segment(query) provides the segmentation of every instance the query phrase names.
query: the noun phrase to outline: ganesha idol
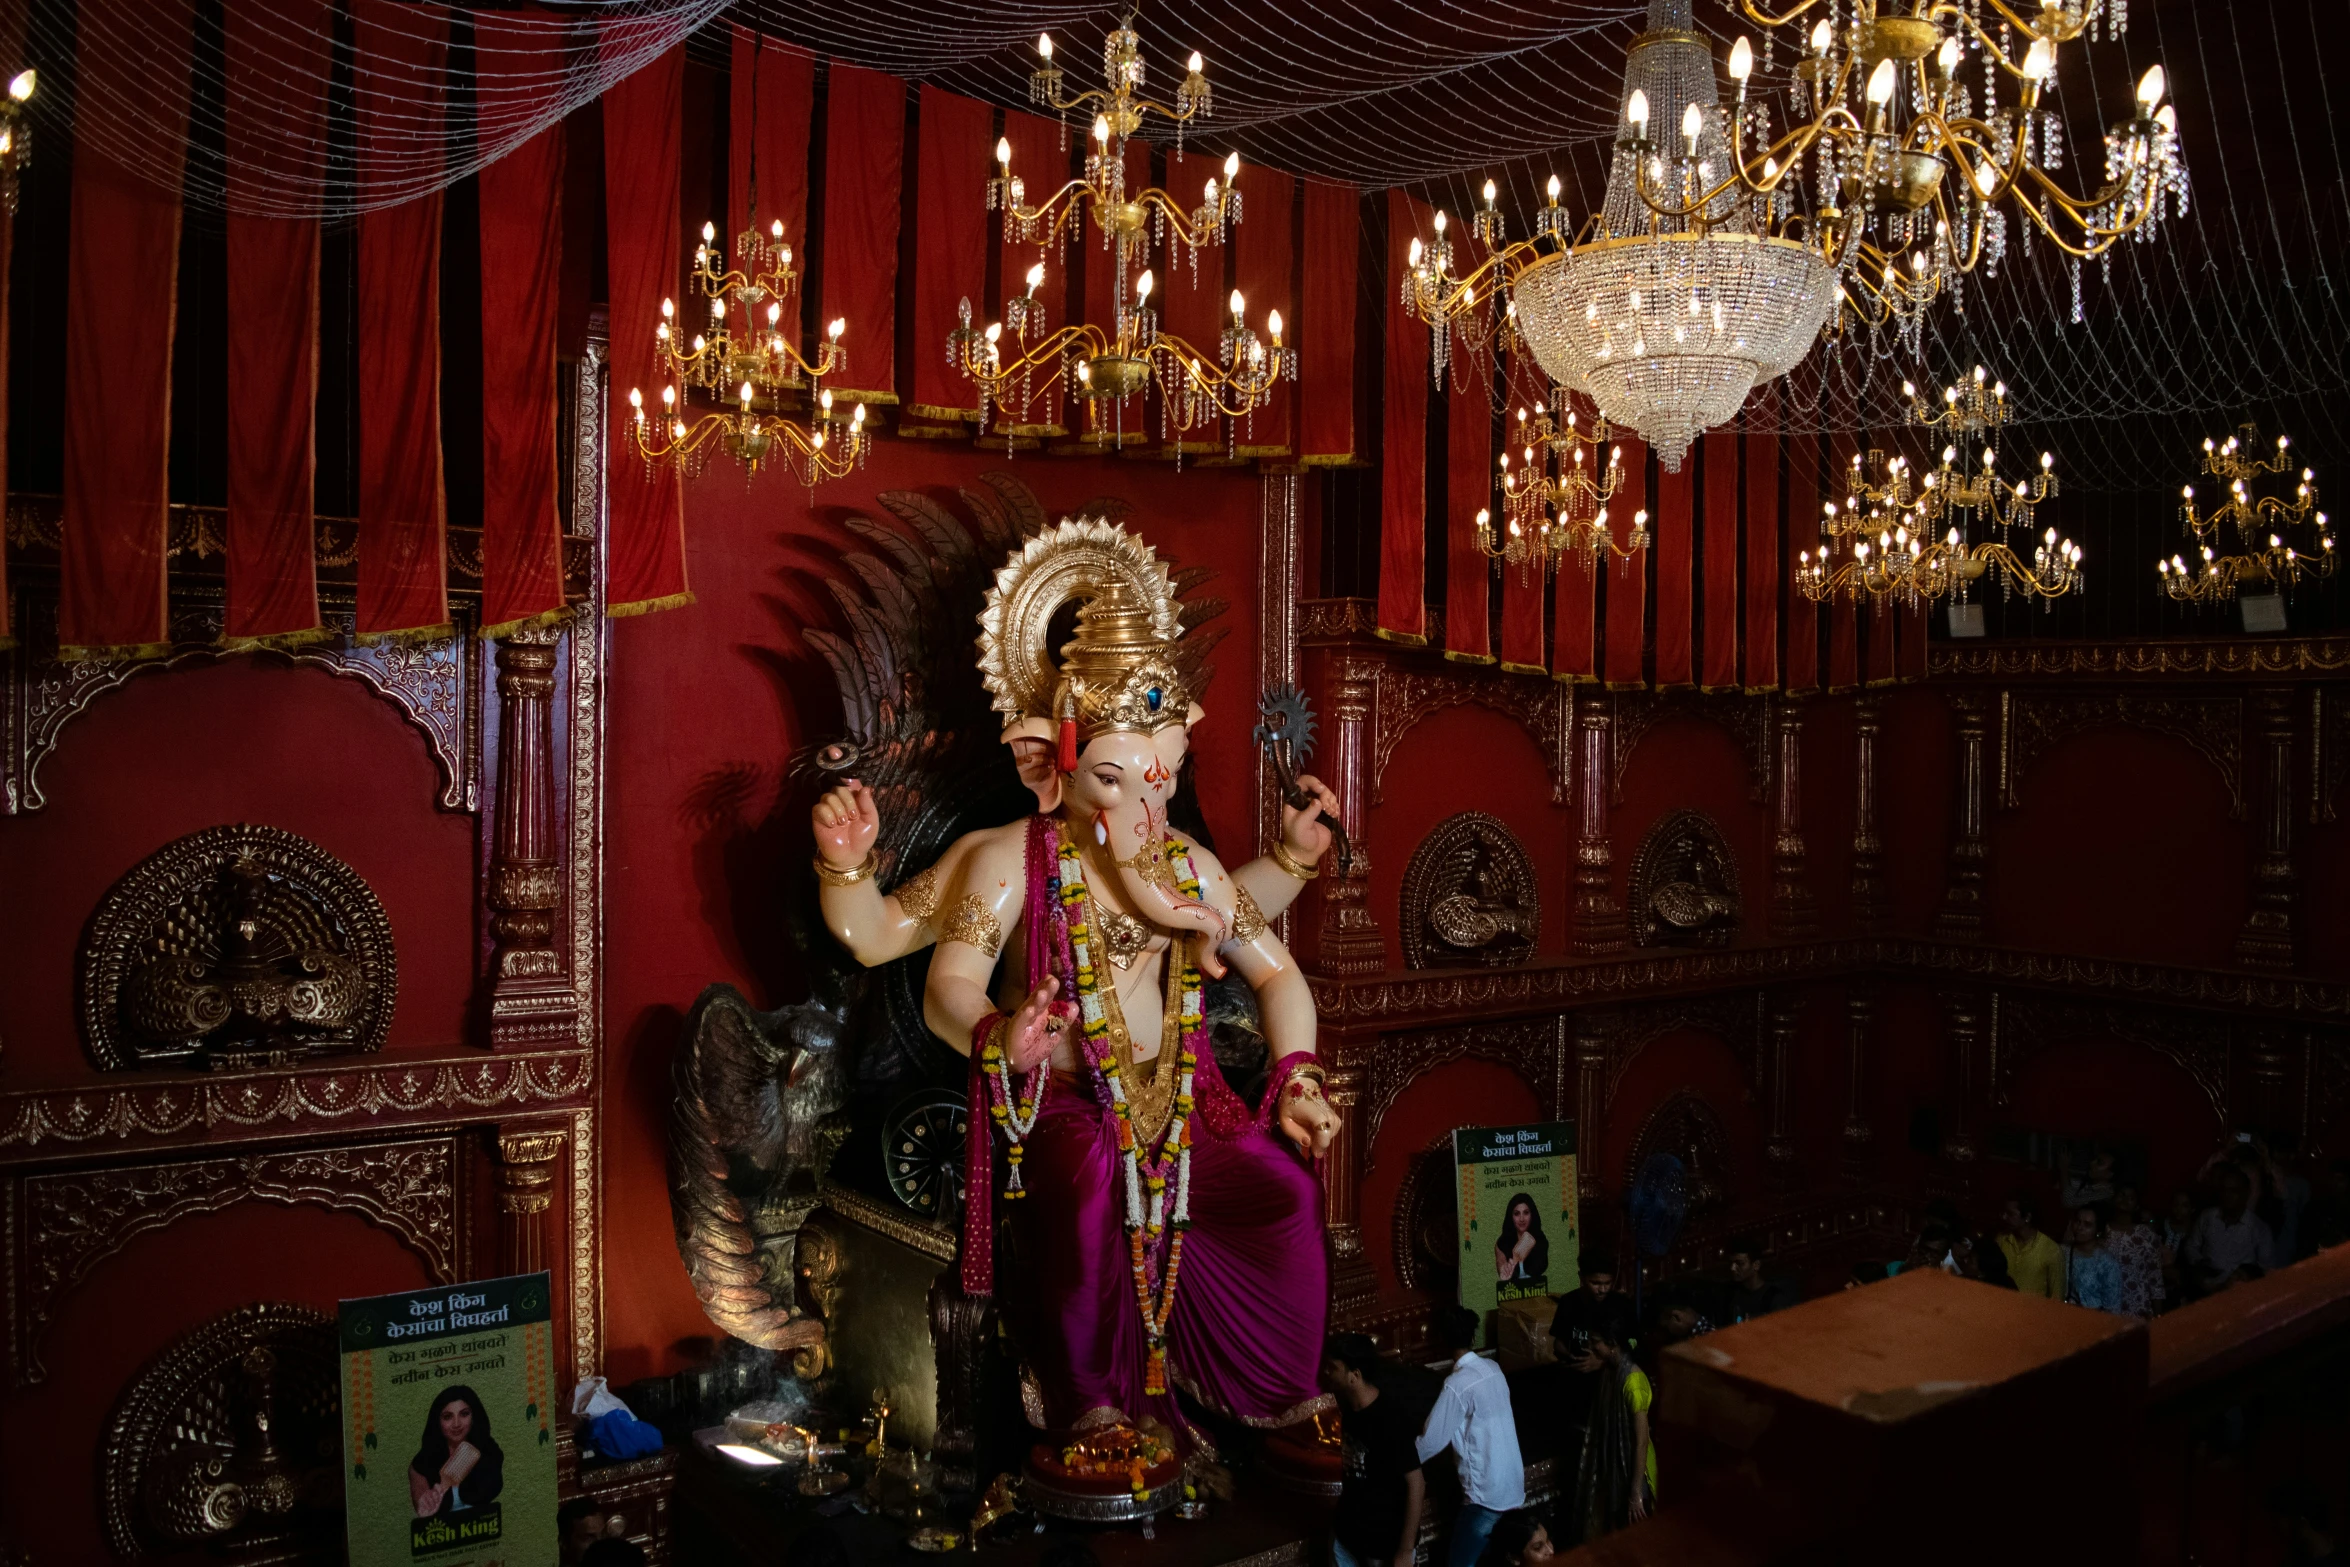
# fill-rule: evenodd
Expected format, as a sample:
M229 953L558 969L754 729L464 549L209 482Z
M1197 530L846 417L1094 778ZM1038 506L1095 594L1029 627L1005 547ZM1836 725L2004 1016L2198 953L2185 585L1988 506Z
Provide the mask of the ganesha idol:
M879 825L872 794L854 780L826 794L813 809L824 922L860 963L874 966L935 941L923 1003L929 1028L972 1061L963 1276L967 1293L999 1290L1034 1424L1069 1437L1162 1428L1195 1450L1207 1442L1173 1395L1252 1427L1293 1426L1326 1406L1315 1381L1326 1314L1327 1264L1313 1163L1339 1130L1314 1053L1316 1015L1305 977L1268 923L1297 897L1332 840L1321 814L1336 802L1312 779L1271 854L1232 870L1168 821L1169 803L1201 712L1172 654L1182 627L1167 569L1143 542L1107 521L1075 519L1037 533L998 573L981 619L980 670L1038 811L1022 820L963 836L926 872L884 897L867 869ZM1208 1042L1201 985L1231 971L1254 990L1272 1063L1263 1103L1252 1108L1223 1080ZM1046 628L1068 602L1080 602L1074 635L1052 659ZM990 1206L999 1188L1007 1210L1000 1261Z

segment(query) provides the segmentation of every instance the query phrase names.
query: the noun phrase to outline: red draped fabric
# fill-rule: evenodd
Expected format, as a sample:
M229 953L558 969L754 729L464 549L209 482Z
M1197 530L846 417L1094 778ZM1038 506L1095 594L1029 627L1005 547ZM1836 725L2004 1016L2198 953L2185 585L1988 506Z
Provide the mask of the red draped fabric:
M1447 658L1476 663L1492 663L1490 628L1492 566L1476 541L1476 513L1498 507L1493 450L1493 362L1487 355L1462 353L1449 373L1445 536L1447 559L1445 650Z
M357 629L362 639L443 634L449 627L445 551L446 522L440 423L439 272L443 197L436 192L362 214L358 226L358 399L360 422ZM441 113L446 42L446 13L387 0L354 0L352 14L361 192L410 182L428 170L417 127Z
M1746 644L1744 686L1749 692L1775 688L1779 675L1778 645L1780 622L1782 503L1780 488L1781 435L1778 428L1776 387L1759 388L1747 405L1744 432L1746 543Z
M1023 204L1031 209L1043 204L1070 179L1071 157L1064 127L1057 121L1015 111L1006 111L1004 135L1013 148L1012 172L1024 182ZM1030 438L1056 439L1069 433L1064 420L1064 394L1056 365L1040 368L1029 382L1025 401L1018 386L1006 386L1000 413L996 416L995 433ZM1057 248L1043 257L1046 272L1035 297L1044 303L1044 326L1028 333L1030 344L1070 323L1067 254ZM1040 260L1040 247L1036 243L1005 244L999 214L995 231L999 248L999 307L992 320L1003 320L1002 302L1026 293L1025 274ZM1004 359L1011 360L1020 350L1007 326Z
M1785 689L1792 692L1817 690L1820 677L1818 641L1821 613L1818 606L1799 592L1794 582L1806 552L1815 563L1821 555L1821 506L1820 445L1814 422L1817 411L1817 372L1799 368L1782 404L1792 429L1782 445L1787 467L1786 497L1782 513L1784 540L1783 558L1789 576L1784 599L1787 617Z
M159 650L167 640L165 595L171 372L180 219L179 180L187 126L192 17L191 0L81 0L80 103L138 103L158 160L149 171L126 167L109 154L115 142L94 113L76 117L70 218L59 639L65 658L129 656Z
M905 83L898 78L834 61L830 67L827 107L822 331L835 319L846 319L847 368L832 378L836 398L854 402L896 403L896 299L905 119Z
M317 219L260 217L233 210L265 191L273 204L300 205L314 197L323 176L326 134L324 106L332 18L328 0L268 0L224 10L224 63L228 83L226 133L231 212L226 225L227 530L225 644L292 643L325 638L316 591L314 502L320 231Z
M1609 556L1603 569L1606 576L1606 683L1612 689L1636 689L1643 686L1649 548L1643 547L1624 557ZM1646 468L1649 450L1638 437L1625 433L1620 440L1624 473L1623 485L1609 507L1612 534L1620 545L1628 539L1637 514L1646 504ZM1657 520L1649 518L1651 539L1656 537Z
M1426 508L1425 440L1430 381L1431 329L1407 311L1402 301L1411 240L1432 238L1431 210L1396 189L1388 193L1387 277L1382 416L1382 501L1378 635L1417 646L1425 640Z
M1544 674L1544 601L1548 583L1543 564L1537 560L1523 569L1505 564L1502 569L1502 597L1500 658L1503 669L1518 673ZM1513 352L1507 357L1502 399L1503 445L1515 465L1523 466L1521 453L1509 446L1517 427L1516 412L1544 396L1543 378L1529 355ZM1506 527L1501 519L1497 486L1495 505L1497 531Z
M1712 692L1738 689L1739 523L1739 472L1740 436L1733 426L1707 432L1703 442L1703 580L1701 688Z
M1303 214L1303 289L1295 340L1300 351L1298 450L1302 465L1340 465L1354 460L1354 380L1360 200L1355 187L1308 182L1305 186Z
M968 303L974 327L983 328L988 215L985 210L985 183L991 173L993 109L986 103L925 86L920 91L917 161L917 258L912 290L912 378L903 412L915 421L940 421L927 429L901 418L903 434L962 434L978 408L977 388L948 358L946 342L960 323L959 310Z
M784 242L793 248L793 265L804 281L813 255L808 214L815 69L814 56L737 24L733 27L729 84L728 206L714 239L724 258L720 271L736 266L735 238L749 226L771 241L773 223L782 222ZM781 324L788 342L803 347L802 319L804 292L797 290L783 301Z
M1154 295L1162 331L1181 338L1210 362L1217 360L1221 333L1227 319L1224 250L1206 249L1194 256L1182 247L1169 243ZM1207 180L1222 182L1222 159L1207 153L1168 153L1164 189L1189 211L1201 205ZM1164 451L1202 454L1223 452L1222 421L1210 418L1181 433L1169 426Z
M1931 606L1923 601L1912 604L1906 604L1900 609L1896 678L1904 682L1922 679L1926 677Z
M1860 684L1858 637L1859 609L1853 593L1839 593L1829 602L1830 642L1828 658L1828 689L1832 692L1848 690ZM1831 492L1838 500L1840 511L1844 511L1854 472L1852 458L1859 449L1859 442L1840 416L1837 430L1830 437L1829 481ZM1853 553L1849 540L1839 548L1840 559L1850 559ZM1874 539L1870 541L1872 553L1876 547Z
M1284 323L1283 344L1292 345L1297 312L1292 292L1296 253L1295 210L1296 180L1288 173L1253 165L1243 169L1239 182L1244 194L1244 219L1234 233L1236 286L1245 299L1248 324L1267 340L1270 312L1278 310ZM1277 381L1268 404L1241 422L1236 433L1236 455L1281 460L1292 455L1296 388L1293 382Z
M1651 528L1656 538L1655 585L1655 684L1658 690L1692 685L1692 599L1697 448L1693 447L1677 472L1660 466L1656 512Z
M556 501L556 341L562 259L561 193L564 179L564 128L559 119L483 170L480 176L483 390L482 635L497 635L564 610L560 523ZM484 12L474 19L477 47L500 68L477 76L477 104L484 121L535 119L553 107L566 63L562 40L548 28Z
M1086 444L1134 453L1145 451L1151 445L1150 398L1148 388L1116 402L1080 400L1078 407L1085 421ZM1089 226L1083 245L1085 318L1109 332L1113 326L1118 306L1115 291L1117 272L1115 248L1104 244L1099 230ZM1123 187L1129 195L1150 185L1151 148L1139 139L1130 139L1124 148ZM1132 289L1143 265L1130 259L1127 306L1133 307Z
M608 612L617 615L643 613L689 602L683 533L681 483L674 466L649 467L636 456L628 390L642 388L648 406L658 410L662 374L651 329L663 298L675 298L679 285L681 106L684 60L682 49L671 51L610 88L603 98L609 295L612 323L608 478ZM605 47L614 52L627 48L627 23L606 28Z

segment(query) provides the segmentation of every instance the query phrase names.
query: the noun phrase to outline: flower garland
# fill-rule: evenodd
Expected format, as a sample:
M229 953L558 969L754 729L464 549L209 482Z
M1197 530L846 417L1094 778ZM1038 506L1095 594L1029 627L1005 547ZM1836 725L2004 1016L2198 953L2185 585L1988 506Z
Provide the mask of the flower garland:
M982 1070L991 1083L990 1116L1007 1136L1009 1173L1005 1191L1006 1200L1022 1199L1027 1196L1021 1179L1025 1139L1032 1133L1039 1118L1050 1073L1049 1061L1039 1063L1016 1093L1002 1038L1006 1031L1002 1014L991 1014L981 1022L986 1037L979 1056Z
M1183 942L1170 949L1169 962L1181 958L1178 1018L1178 1084L1169 1123L1155 1151L1139 1148L1110 1032L1110 1005L1092 961L1089 899L1077 847L1064 822L1060 832L1060 880L1080 1007L1086 1056L1107 1089L1117 1119L1119 1147L1126 1174L1126 1225L1137 1300L1151 1353L1144 1390L1147 1397L1166 1394L1165 1335L1176 1293L1184 1231L1189 1225L1190 1160L1194 1073L1205 1031L1199 972ZM1162 847L1183 896L1199 900L1203 893L1186 844L1169 836ZM1171 1226L1173 1233L1163 1273L1154 1279L1158 1243ZM1174 1189L1171 1216L1167 1208L1170 1180Z

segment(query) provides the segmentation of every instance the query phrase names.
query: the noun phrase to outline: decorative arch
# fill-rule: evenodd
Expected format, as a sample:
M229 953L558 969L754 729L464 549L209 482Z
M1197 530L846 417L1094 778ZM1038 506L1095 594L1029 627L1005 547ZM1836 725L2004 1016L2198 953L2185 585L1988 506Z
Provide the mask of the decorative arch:
M1451 1133L1439 1133L1422 1149L1410 1156L1409 1168L1397 1194L1392 1219L1392 1256L1399 1282L1406 1288L1418 1288L1449 1273L1457 1275L1458 1221L1452 1183L1447 1177L1452 1142Z
M2240 695L2149 695L2112 691L2013 691L2003 694L1998 802L2005 811L2019 807L2022 777L2058 743L2091 728L2125 727L2144 730L2181 741L2215 770L2229 794L2231 820L2245 819L2243 764L2244 701Z
M1555 682L1468 676L1441 669L1427 671L1388 665L1380 671L1376 685L1370 779L1371 803L1382 803L1384 772L1399 741L1420 721L1450 706L1479 705L1518 722L1540 750L1551 780L1551 804L1563 804L1568 800L1572 722L1569 689Z
M1771 776L1771 700L1769 696L1672 690L1615 692L1609 757L1611 803L1621 804L1628 763L1641 740L1659 725L1677 719L1691 719L1714 726L1728 735L1739 747L1747 763L1749 800L1760 805L1767 800Z
M1745 1080L1752 1084L1759 1056L1756 1035L1762 1017L1748 998L1706 997L1683 1002L1661 1002L1626 1014L1607 1034L1605 1091L1599 1108L1603 1119L1611 1109L1624 1074L1650 1044L1671 1032L1690 1031L1709 1034L1728 1049L1739 1065Z
M1721 1118L1702 1094L1686 1087L1666 1096L1645 1118L1630 1145L1624 1168L1622 1189L1630 1191L1642 1166L1656 1153L1670 1153L1683 1162L1690 1217L1727 1209L1736 1197L1730 1139Z
M1381 1122L1409 1085L1444 1064L1474 1056L1506 1067L1530 1087L1546 1119L1557 1119L1565 1100L1566 1016L1559 1015L1380 1038L1373 1057L1368 1088L1361 1101L1363 1147L1375 1147Z

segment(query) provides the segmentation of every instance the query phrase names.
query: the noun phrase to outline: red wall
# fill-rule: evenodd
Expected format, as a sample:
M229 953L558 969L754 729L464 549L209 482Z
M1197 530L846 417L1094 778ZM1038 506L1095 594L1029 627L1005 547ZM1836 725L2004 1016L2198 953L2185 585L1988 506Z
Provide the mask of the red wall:
M1368 1158L1361 1193L1364 1250L1379 1284L1383 1305L1405 1300L1395 1259L1394 1216L1397 1200L1414 1156L1462 1126L1517 1126L1541 1119L1540 1102L1525 1078L1498 1062L1472 1058L1438 1066L1410 1082L1384 1116Z
M837 625L837 610L816 580L839 569L831 557L852 539L839 522L855 512L889 520L872 497L890 489L917 489L960 512L954 489L1006 468L1034 489L1056 520L1096 497L1121 497L1135 508L1129 523L1177 566L1210 565L1218 574L1208 594L1231 601L1195 746L1201 803L1220 842L1246 859L1252 834L1258 480L1248 473L1129 460L1006 458L1001 450L880 440L865 471L810 493L771 472L750 483L720 463L688 489L687 551L694 606L615 624L611 692L612 758L606 831L608 906L606 1234L608 1369L616 1382L673 1368L710 1329L674 1250L664 1169L670 1064L684 1010L707 983L731 981L763 1007L801 994L775 891L785 878L809 875L805 802L787 796L783 772L792 753L838 724L831 674L799 641L803 624Z

